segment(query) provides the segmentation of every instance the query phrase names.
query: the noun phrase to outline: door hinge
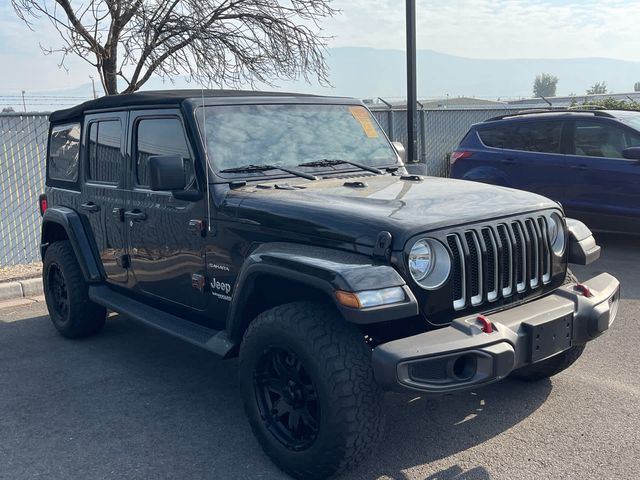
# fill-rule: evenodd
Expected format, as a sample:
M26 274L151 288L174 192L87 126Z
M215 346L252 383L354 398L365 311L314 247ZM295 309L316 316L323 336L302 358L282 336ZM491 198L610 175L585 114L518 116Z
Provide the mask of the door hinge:
M127 254L119 256L116 261L118 265L122 268L127 269L130 267L130 255Z
M204 292L204 290L206 286L206 278L204 275L198 274L193 274L191 278L192 286L194 288L200 291L200 292Z
M206 223L204 220L196 219L191 219L188 224L188 229L191 233L196 235L205 236L206 232Z

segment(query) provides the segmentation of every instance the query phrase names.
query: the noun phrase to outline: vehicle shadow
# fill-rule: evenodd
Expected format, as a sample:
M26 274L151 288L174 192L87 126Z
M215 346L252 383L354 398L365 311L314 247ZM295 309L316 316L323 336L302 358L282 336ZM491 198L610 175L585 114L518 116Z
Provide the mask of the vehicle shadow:
M262 452L251 432L244 414L237 384L237 361L221 361L206 352L144 326L116 316L110 319L101 335L81 341L70 341L57 336L46 316L0 324L0 397L2 438L11 440L0 448L0 462L9 478L160 478L288 478L276 469ZM385 399L388 425L382 445L368 461L343 478L379 478L404 479L403 470L435 461L478 445L523 420L540 406L550 393L551 383L547 381L532 385L506 381L474 392L432 399L414 395L389 394ZM491 478L482 466L467 471L455 466L441 471L428 472L424 480L466 480Z
M368 462L352 472L349 478L375 478L382 477L395 480L406 479L404 471L412 467L431 463L479 445L514 426L525 419L544 403L551 391L552 386L549 380L533 383L525 383L509 379L471 392L426 399L418 395L390 394L386 397L387 430L381 446ZM454 466L425 477L425 480L454 480L487 479L491 476L482 466L466 471Z

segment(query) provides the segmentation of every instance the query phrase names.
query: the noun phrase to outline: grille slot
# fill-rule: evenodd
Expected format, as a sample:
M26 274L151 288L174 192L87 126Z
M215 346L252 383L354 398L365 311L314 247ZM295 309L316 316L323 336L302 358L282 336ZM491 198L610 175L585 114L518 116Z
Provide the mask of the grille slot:
M534 290L551 281L552 258L547 231L547 223L543 215L535 218L524 218L492 226L478 226L462 232L447 234L447 243L452 254L453 307L456 311L469 306L477 306L512 296L514 292L522 293Z

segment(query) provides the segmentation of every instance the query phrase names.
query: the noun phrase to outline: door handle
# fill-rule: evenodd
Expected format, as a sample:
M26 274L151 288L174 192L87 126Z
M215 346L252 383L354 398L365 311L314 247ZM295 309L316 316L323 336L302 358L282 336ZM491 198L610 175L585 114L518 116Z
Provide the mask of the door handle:
M81 204L81 208L89 212L98 212L100 209L100 207L94 203L92 202L86 202L88 203Z
M147 214L141 211L137 210L130 210L124 212L124 217L135 221L143 221L147 219Z
M579 171L584 171L588 170L588 167L585 165L575 165L571 166L572 169L581 170Z

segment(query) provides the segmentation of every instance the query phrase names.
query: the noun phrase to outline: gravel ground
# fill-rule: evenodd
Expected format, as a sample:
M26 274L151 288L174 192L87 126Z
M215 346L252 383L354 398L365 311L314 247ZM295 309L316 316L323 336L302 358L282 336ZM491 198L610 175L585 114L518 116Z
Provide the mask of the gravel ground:
M20 280L41 276L42 270L42 262L36 262L36 263L21 265L0 267L0 282Z
M0 310L0 479L45 479L286 479L267 459L252 436L240 404L235 361L220 361L203 351L138 324L116 316L111 319L102 335L76 343L59 338L51 327L42 302ZM638 479L640 468L640 355L637 319L640 308L640 264L637 239L600 238L605 248L603 259L592 266L574 269L581 280L605 270L618 276L624 285L619 316L609 333L591 344L575 366L550 380L531 385L509 380L473 392L433 399L412 395L389 394L384 400L389 424L382 445L366 463L343 478L399 480L574 479Z

